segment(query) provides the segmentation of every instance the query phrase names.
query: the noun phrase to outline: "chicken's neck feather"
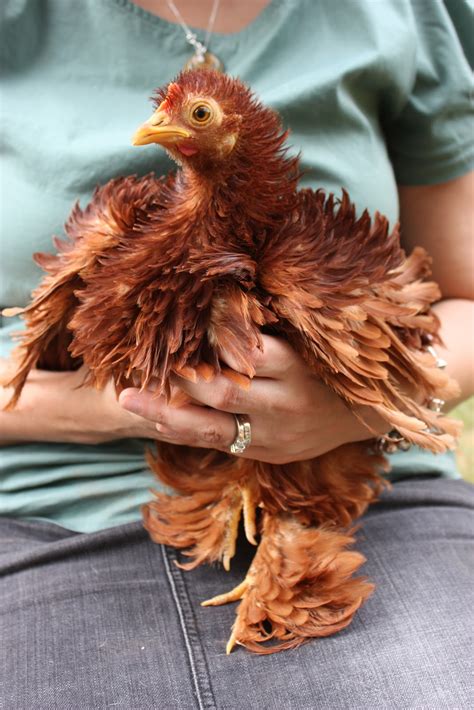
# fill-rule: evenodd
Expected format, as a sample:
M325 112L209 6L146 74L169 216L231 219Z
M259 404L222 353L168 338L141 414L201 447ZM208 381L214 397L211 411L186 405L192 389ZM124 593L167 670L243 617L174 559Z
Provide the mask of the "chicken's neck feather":
M283 145L286 135L281 132L252 141L246 136L245 144L236 149L236 154L227 166L199 165L199 172L189 165L183 165L177 176L174 188L177 201L188 209L199 228L196 233L200 239L215 244L221 240L227 243L232 237L239 246L252 250L258 247L268 231L277 228L295 207L297 199L296 190L299 177L299 156L287 156Z

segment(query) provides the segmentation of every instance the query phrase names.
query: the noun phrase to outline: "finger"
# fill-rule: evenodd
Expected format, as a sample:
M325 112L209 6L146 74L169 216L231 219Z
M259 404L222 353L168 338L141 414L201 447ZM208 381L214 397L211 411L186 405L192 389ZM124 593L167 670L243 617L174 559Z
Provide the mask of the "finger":
M194 405L187 405L180 408L174 408L167 405L164 397L154 397L152 393L147 391L141 393L137 390L129 389L121 393L119 401L124 408L155 423L159 438L174 443L185 445L228 450L236 435L236 426L234 418L226 413Z
M268 378L259 377L252 380L249 388L245 389L223 375L219 373L211 383L200 379L195 382L191 382L173 375L171 381L188 394L192 399L222 412L256 414L273 409L284 408L287 394L282 385L279 381Z
M237 437L237 427L234 417L229 414L191 405L181 410L173 410L167 424L160 426L158 431L160 439L169 443L194 447L215 449L231 454L230 447ZM243 453L237 455L244 458L271 461L273 454L263 447L255 447L249 444ZM261 452L260 458L255 455L256 451Z
M249 361L254 365L257 376L278 379L285 379L290 371L301 365L303 362L302 358L295 352L287 342L280 338L272 336L262 335L262 349L255 348L249 354ZM222 360L231 368L238 369L237 363L231 354L223 350L220 354Z

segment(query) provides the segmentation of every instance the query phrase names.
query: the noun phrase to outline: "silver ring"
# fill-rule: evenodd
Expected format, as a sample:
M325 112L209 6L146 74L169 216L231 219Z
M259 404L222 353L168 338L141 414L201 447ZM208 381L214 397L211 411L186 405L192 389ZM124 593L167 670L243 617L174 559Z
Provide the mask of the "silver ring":
M251 443L251 425L246 414L234 414L237 430L237 435L230 447L231 454L240 454L244 452Z

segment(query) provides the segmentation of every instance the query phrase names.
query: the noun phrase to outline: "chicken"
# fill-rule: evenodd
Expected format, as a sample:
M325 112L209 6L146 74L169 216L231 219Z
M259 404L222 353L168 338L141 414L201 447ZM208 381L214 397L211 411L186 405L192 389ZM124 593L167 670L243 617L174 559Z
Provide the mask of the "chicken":
M459 426L421 403L435 397L448 398L456 386L437 366L429 344L438 342L438 320L429 307L441 295L429 276L430 258L420 247L407 257L400 246L398 228L389 233L387 220L381 214L357 216L346 192L339 200L320 191L298 190L298 158L288 155L279 116L261 104L241 81L210 71L188 71L154 95L156 110L134 136L135 145L160 144L180 166L175 176L120 177L97 189L85 210L76 205L66 225L66 240L55 239L56 255L35 254L36 261L47 273L23 314L27 326L17 350L18 368L10 384L15 390L9 406L14 407L31 368L75 369L84 364L88 373L86 383L101 388L112 378L118 392L131 384L171 396L170 375L211 381L220 371L243 387L250 387L255 371L250 352L262 347L262 332L286 339L318 377L359 414L368 404L407 440L437 453L452 448ZM175 490L174 496L159 492L143 509L144 523L153 541L182 549L189 560L182 568L219 561L228 569L236 548L239 524L243 516L246 537L258 548L245 580L236 588L203 603L213 605L240 600L227 652L237 643L259 653L274 652L345 628L374 586L356 574L365 558L353 549L354 523L387 485L382 474L387 465L374 440L346 445L315 459L276 466L220 452L161 443L147 461L158 478ZM221 352L232 354L235 371L222 365Z

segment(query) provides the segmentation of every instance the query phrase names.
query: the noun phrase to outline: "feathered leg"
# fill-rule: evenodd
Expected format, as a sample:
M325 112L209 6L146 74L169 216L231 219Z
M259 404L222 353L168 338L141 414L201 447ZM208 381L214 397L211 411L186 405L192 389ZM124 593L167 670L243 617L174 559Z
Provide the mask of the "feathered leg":
M297 646L310 638L327 636L337 632L349 625L356 611L373 591L374 585L361 578L352 576L366 560L362 554L347 549L355 542L351 534L325 527L309 528L299 523L295 518L287 516L272 516L265 514L262 539L244 582L230 592L204 602L204 606L218 605L232 601L241 600L226 651L230 653L235 644L240 644L257 653L270 653Z
M312 637L334 634L350 623L356 611L373 591L373 586L364 579L352 577L365 560L361 554L347 549L355 540L347 529L377 496L386 484L380 475L385 459L369 451L367 444L354 444L344 446L317 459L280 466L255 464L264 508L262 536L256 555L243 582L230 591L203 602L203 606L214 606L241 600L227 649L228 654L237 642L258 653L270 653L296 646ZM270 645L261 645L273 640Z
M192 559L189 563L181 565L183 569L193 569L202 563L220 561L226 570L230 570L230 561L235 553L239 525L242 515L246 535L249 542L256 545L256 508L259 498L256 477L250 475L251 463L214 452L205 453L201 450L197 452L190 449L184 451L175 447L166 447L160 444L158 458L149 457L150 466L161 481L167 484L171 483L180 494L174 495L155 493L155 500L145 505L142 510L145 526L153 541L185 550L184 554Z

